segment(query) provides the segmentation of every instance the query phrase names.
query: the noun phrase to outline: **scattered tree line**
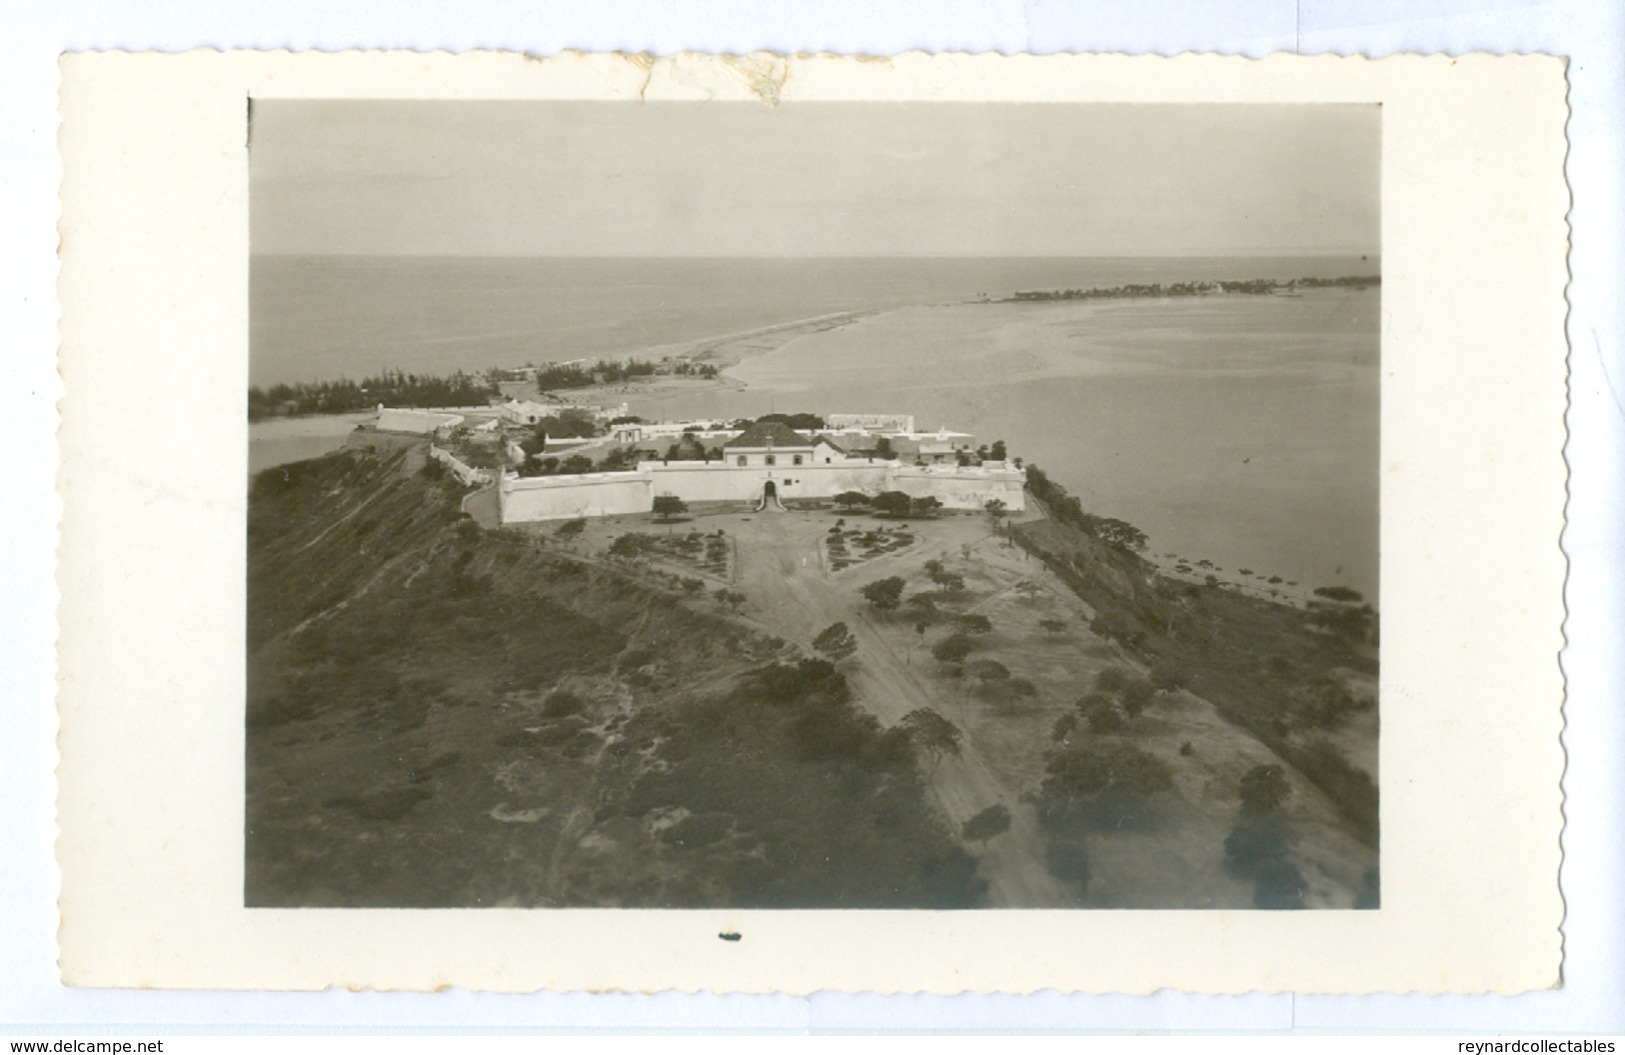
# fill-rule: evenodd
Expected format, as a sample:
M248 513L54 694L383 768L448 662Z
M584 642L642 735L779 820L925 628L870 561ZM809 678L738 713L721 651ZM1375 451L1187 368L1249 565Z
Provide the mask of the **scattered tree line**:
M886 518L929 517L942 512L942 502L934 496L912 496L902 491L888 491L872 496L856 491L845 491L833 497L834 503L849 512L868 507L875 515Z
M813 413L800 412L796 413L772 413L752 419L741 419L735 423L736 427L744 428L754 423L765 423L780 422L792 429L805 432L821 430L826 427L825 419Z
M1223 280L1219 281L1134 284L1106 287L1018 291L998 303L1012 302L1200 296L1218 292L1257 295L1264 295L1310 288L1344 287L1359 290L1380 285L1380 276L1368 275L1331 278L1305 277L1283 281L1274 279Z
M448 376L423 375L394 370L357 381L346 379L273 385L266 389L251 387L248 391L248 417L251 422L274 417L357 412L381 405L410 408L483 405L500 392L497 386L488 379L458 371Z
M609 384L625 382L660 374L714 378L719 373L716 365L695 363L688 360L664 360L657 362L632 358L624 360L607 360L590 364L580 363L551 364L537 368L536 381L538 390L543 393L554 390L588 387L597 384Z

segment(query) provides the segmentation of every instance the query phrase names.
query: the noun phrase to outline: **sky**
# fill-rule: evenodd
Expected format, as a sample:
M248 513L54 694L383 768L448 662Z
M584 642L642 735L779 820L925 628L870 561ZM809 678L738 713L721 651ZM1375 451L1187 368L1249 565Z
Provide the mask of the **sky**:
M1376 253L1379 249L1380 108L1374 105L1052 104L663 102L254 101L250 134L251 245L259 253L550 256L1074 256Z

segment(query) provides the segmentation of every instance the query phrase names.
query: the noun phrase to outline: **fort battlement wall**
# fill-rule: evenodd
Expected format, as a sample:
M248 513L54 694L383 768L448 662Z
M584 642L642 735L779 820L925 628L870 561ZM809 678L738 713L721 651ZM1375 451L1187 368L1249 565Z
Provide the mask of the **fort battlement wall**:
M900 465L891 461L853 459L844 463L742 467L721 462L642 462L636 470L534 477L504 476L500 485L502 520L507 523L649 513L657 495L674 495L688 502L758 502L770 483L779 500L827 499L843 492L856 491L871 495L894 489L918 497L933 496L950 510L979 510L996 498L1012 511L1025 509L1024 473L1009 468Z

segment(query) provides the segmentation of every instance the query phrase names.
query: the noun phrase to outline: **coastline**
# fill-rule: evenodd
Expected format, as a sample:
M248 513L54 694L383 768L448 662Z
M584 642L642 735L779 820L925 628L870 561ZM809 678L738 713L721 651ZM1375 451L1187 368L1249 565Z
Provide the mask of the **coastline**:
M727 374L728 370L749 359L772 353L797 338L835 330L900 309L878 308L824 314L676 343L651 346L631 353L624 358L657 360L668 358L715 366L719 373L713 378L666 374L613 383L553 390L554 396L586 402L657 401L678 395L711 390L745 390L749 384Z
M1070 465L1074 472L1063 469L1097 514L1125 518L1150 535L1151 551L1143 556L1168 578L1200 585L1211 574L1228 588L1262 599L1303 607L1316 587L1350 581L1376 605L1381 592L1375 564L1347 551L1325 551L1324 572L1310 567L1294 538L1321 533L1323 528L1289 519L1270 546L1232 545L1212 536L1210 515L1205 538L1172 529L1166 517L1147 516L1142 494L1146 464L1128 468L1108 447L1126 435L1125 409L1107 425L1098 408L1086 417L1095 431L1075 437L1085 447L1070 459L1008 404L979 423L973 419L999 403L986 393L1018 383L1034 402L1026 417L1063 413L1050 396L1077 381L1102 400L1132 373L1141 391L1174 360L1163 357L1200 343L1200 355L1185 361L1209 376L1227 375L1246 389L1258 354L1269 355L1255 336L1191 331L1146 359L1152 347L1139 339L1123 344L1121 324L1105 321L1125 310L1133 320L1146 312L1182 314L1211 308L1230 315L1238 305L1267 302L1294 313L1323 294L1316 289L1307 297L1281 298L1226 292L1168 298L1134 297L1016 303L996 295L921 299L919 304L819 314L680 342L649 346L628 354L641 359L670 358L717 367L715 378L670 373L553 392L562 401L607 404L627 403L645 417L725 417L748 413L747 390L766 410L776 392L781 403L790 403L792 393L842 405L872 402L864 393L889 391L895 381L912 409L1004 435L1032 462L1049 469ZM369 414L279 420L255 425L251 447L278 447L285 452L267 463L264 456L250 456L260 466L321 454L342 442L314 439L331 433L333 423ZM1013 312L1049 330L1016 341L1023 350L1019 359L1009 358L1014 344L1001 349L995 357L966 359L951 346L982 341L991 349L1003 342L984 340L977 324L967 325L985 304L990 321ZM851 383L855 372L880 344L899 340L915 345L903 378L875 375L869 388ZM1175 500L1190 498L1203 508L1217 470L1198 459ZM948 372L920 390L922 355L943 358ZM807 339L806 354L778 360L770 368L739 369ZM939 323L952 331L941 348L924 335L938 309L948 313ZM1256 456L1255 472L1271 461L1255 446L1242 446L1233 461ZM1186 464L1179 455L1163 452L1159 474ZM259 442L268 425L290 438ZM1262 477L1231 479L1233 486L1257 487ZM852 341L835 333L851 326L862 330ZM1178 384L1206 391L1206 382L1189 378ZM810 361L823 373L800 375ZM1102 320L1079 329L1084 314ZM1259 437L1246 435L1234 442L1253 445ZM1344 564L1359 570L1344 578ZM1256 541L1251 527L1239 534ZM972 394L952 398L949 389ZM313 437L299 447L298 435Z

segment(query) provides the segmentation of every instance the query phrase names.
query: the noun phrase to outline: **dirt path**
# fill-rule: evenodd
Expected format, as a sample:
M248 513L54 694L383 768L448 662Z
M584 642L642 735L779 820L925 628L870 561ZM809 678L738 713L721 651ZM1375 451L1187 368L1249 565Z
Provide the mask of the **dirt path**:
M860 644L856 659L850 663L849 677L859 698L885 725L892 725L916 708L933 708L963 728L966 723L963 702L937 696L916 673L928 661L922 652L896 650L867 613L857 590L865 583L900 571L898 560L882 559L851 570L833 581L825 574L817 546L830 525L827 515L761 513L730 527L738 540L739 585L754 615L787 639L806 642L831 623L845 621ZM988 807L1002 802L1013 818L1010 830L990 841L981 854L981 870L990 887L990 901L997 907L1063 907L1077 903L1071 891L1051 876L1043 861L1043 844L1033 809L1019 801L1019 791L1005 785L967 739L960 756L944 758L930 774L930 788L953 829ZM910 564L946 547L927 543L911 555Z

